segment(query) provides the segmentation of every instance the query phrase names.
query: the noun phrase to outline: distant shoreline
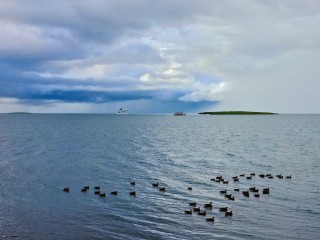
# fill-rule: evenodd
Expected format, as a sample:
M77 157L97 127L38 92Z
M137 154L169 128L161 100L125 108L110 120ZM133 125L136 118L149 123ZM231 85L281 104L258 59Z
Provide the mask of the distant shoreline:
M33 114L29 112L9 112L11 113L7 113L10 114Z
M265 112L261 112L245 111L219 111L215 112L201 112L198 114L211 115L274 115L279 113Z

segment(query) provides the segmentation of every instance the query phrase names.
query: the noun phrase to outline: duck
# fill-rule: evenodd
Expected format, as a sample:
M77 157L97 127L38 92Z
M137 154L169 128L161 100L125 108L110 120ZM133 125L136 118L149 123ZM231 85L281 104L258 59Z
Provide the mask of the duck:
M100 194L100 190L98 190L94 192L94 194L99 195Z
M273 174L269 173L264 176L268 177L273 176L271 175Z
M239 182L239 178L237 178L232 180L234 180L234 182Z
M185 214L190 214L191 215L192 214L192 210L185 210L185 212L184 210Z
M131 196L136 196L136 191L133 191L131 192L130 193Z
M261 196L259 195L261 194L257 193L253 195L255 196L253 197L259 198Z
M228 181L223 181L223 184L228 184Z
M264 178L266 176L263 174L259 174L260 179L261 178Z
M198 215L202 216L206 216L206 211L202 211L198 212Z
M119 193L117 191L113 191L112 190L111 195L117 195Z
M238 176L243 177L245 176L245 174L241 174Z
M250 189L249 187L250 192L258 192L259 190L259 189L255 187L251 187Z
M281 175L276 175L277 178L282 179L283 179L283 175L279 174Z
M82 188L89 190L89 186L85 186Z
M220 190L220 193L224 194L228 193L227 192L226 188L225 190Z
M159 183L152 183L153 188L154 187L158 187L159 185Z
M264 194L269 194L270 193L270 189L268 188L264 188L262 192Z
M82 192L87 192L87 189L86 188L82 188L81 191Z
M100 186L95 186L94 189L96 190L100 190Z
M130 185L135 186L136 184L136 182L135 181L131 181L130 184Z
M212 208L212 202L204 204L204 207L207 208Z
M165 190L166 192L165 187L162 187L160 188L159 189L160 192L165 192Z
M218 209L220 210L219 211L223 212L227 212L228 211L228 207L222 207Z
M70 188L68 187L66 187L62 190L65 192L69 192L70 190Z
M232 194L225 194L225 198L228 198L232 196Z
M228 200L230 200L234 201L235 199L236 198L232 195L228 197L227 196Z
M251 180L252 178L252 176L247 176L246 179Z
M188 187L187 189L191 191L192 189L192 187Z
M249 191L243 191L242 193L245 197L249 197Z
M291 179L292 178L291 175L289 175L285 177L287 178L285 179Z
M106 197L106 194L104 193L100 193L99 196L102 197Z
M235 191L239 192L241 190L238 188L234 188L234 192Z
M249 175L254 176L255 176L255 173L252 173Z
M227 212L229 211L225 212L225 216L233 216L233 215L232 211Z
M200 212L200 207L194 207L193 210L195 212Z
M206 221L213 222L214 222L215 218L213 216L211 217L206 218Z
M211 178L210 181L214 181L215 183L216 179L212 178Z
M190 201L189 206L193 206L194 208L196 206L196 202L191 202Z
M273 176L271 175L267 177L270 179L273 179Z

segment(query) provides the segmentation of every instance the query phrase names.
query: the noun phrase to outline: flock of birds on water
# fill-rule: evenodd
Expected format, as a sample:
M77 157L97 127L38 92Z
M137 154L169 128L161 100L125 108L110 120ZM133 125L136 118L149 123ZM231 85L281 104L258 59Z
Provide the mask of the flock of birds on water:
M183 212L188 215L196 214L200 216L207 216L207 212L212 210L213 206L212 202L201 204L194 202L189 202L189 207L192 208ZM264 188L260 191L261 190L254 186L248 189L242 190L242 196L249 198L251 192L255 198L260 198L260 192L265 195L270 194L270 188ZM239 182L239 178L244 178L248 180L252 180L252 178L257 174L253 173L248 174L250 175L241 174L238 176L233 176L232 178L233 182ZM225 184L229 184L229 180L227 180L221 175L210 179L210 181ZM225 217L232 217L234 212L228 207L220 207L219 211L224 213ZM224 194L225 198L229 200L234 201L236 197L231 193L229 193L227 189L220 190L220 194ZM94 194L98 195L101 197L106 197L106 193L101 191L100 186L94 186ZM161 186L157 183L152 183L152 187L157 188L161 192L166 192L166 188ZM259 174L259 178L265 178L272 179L274 178L272 174L268 173L269 174ZM292 177L291 175L283 176L281 173L275 176L279 179L291 179ZM214 222L215 218L214 216L206 217L206 221L210 222ZM85 185L81 190L81 192L85 192L89 191L90 187ZM128 195L135 197L136 195L136 191L130 191ZM65 187L62 191L69 193L70 191L70 187ZM118 191L113 191L109 193L114 196L118 195ZM235 192L240 192L240 187L232 189ZM130 185L135 186L136 182L131 180ZM190 185L187 189L192 192L192 187ZM203 205L203 208L201 209L200 205Z

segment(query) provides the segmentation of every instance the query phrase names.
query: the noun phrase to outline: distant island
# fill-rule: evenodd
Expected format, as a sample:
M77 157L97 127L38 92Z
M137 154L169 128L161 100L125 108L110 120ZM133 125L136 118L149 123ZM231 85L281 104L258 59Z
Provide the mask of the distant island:
M245 111L219 111L215 112L200 112L199 114L216 115L269 115L276 114L278 113L266 112L261 112Z
M27 112L11 112L8 114L31 114L33 113Z

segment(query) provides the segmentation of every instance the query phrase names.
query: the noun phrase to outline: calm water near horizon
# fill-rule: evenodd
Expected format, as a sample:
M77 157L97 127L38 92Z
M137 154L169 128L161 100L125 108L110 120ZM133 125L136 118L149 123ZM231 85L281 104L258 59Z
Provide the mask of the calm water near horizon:
M320 235L320 115L301 115L215 116L198 115L181 117L158 115L49 114L0 114L0 239L317 239ZM213 209L206 215L215 217L215 223L207 222L205 217L196 214L186 215L184 211L190 209L188 202L196 201L202 207L204 203L213 202ZM270 194L254 198L252 193L248 199L240 193L232 190L236 187L245 190L253 186L270 189ZM292 175L292 179L264 179L257 177L261 173ZM251 181L241 177L239 183L234 183L231 177L243 173L248 174L257 173ZM229 184L217 183L209 180L221 174L229 180ZM99 186L108 195L104 199L93 193L93 186ZM227 200L219 191L226 188L235 196L235 201ZM218 209L225 206L234 212L232 217L226 217ZM154 181L167 188L165 193L151 186ZM80 191L85 184L91 187L87 194ZM111 191L118 190L118 196L109 195ZM61 191L66 186L70 187L70 193ZM136 197L130 196L129 191L136 191ZM129 185L131 180L136 180L136 186ZM186 189L192 185L192 192Z

